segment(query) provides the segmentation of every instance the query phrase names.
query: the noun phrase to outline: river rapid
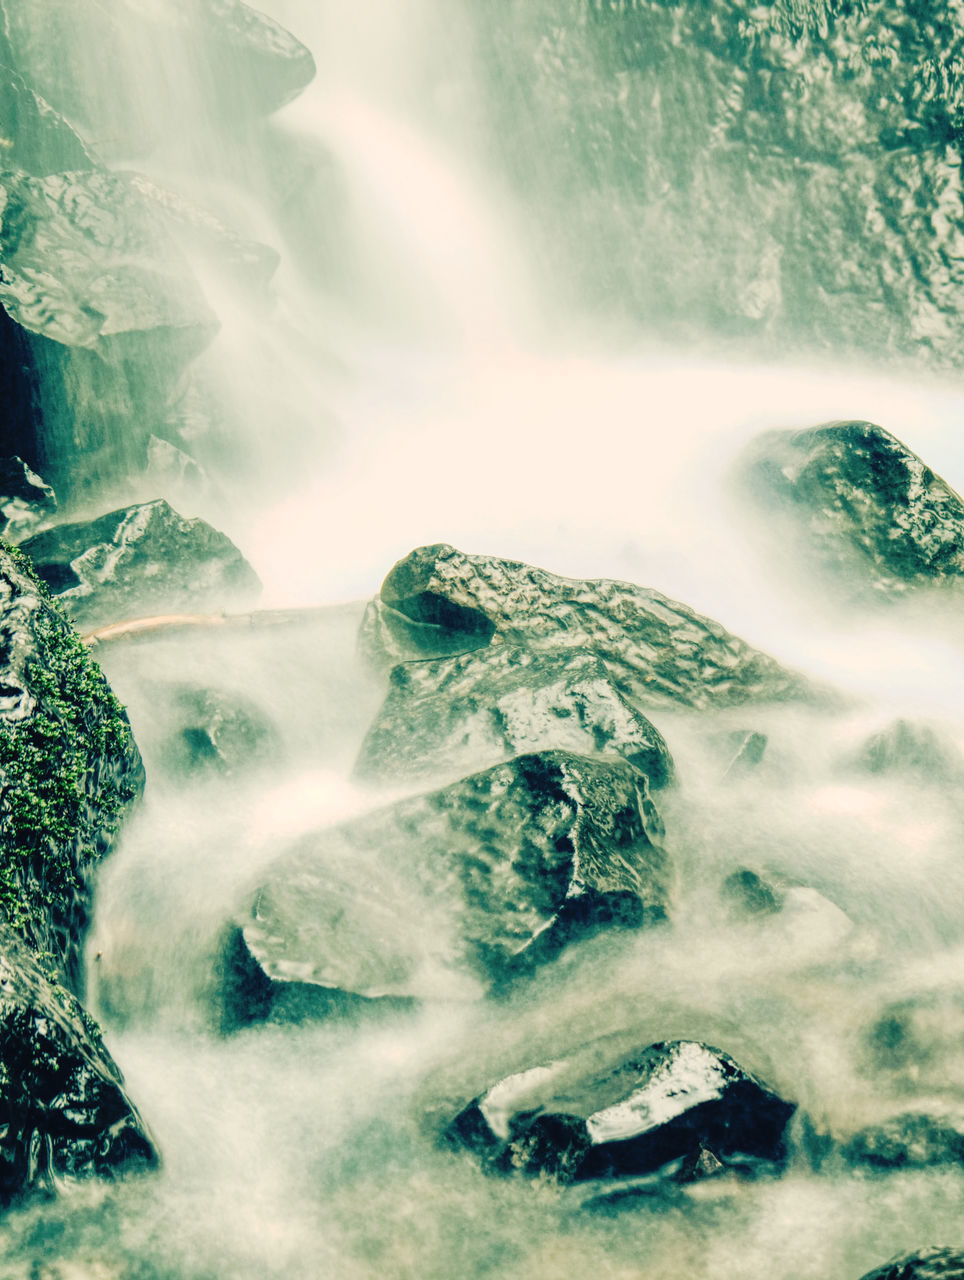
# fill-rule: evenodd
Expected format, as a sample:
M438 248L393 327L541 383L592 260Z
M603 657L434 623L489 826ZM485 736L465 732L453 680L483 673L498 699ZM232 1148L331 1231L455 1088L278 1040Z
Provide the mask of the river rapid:
M224 144L213 114L166 134L152 156L118 159L185 193L282 254L270 298L253 301L195 262L222 331L198 364L228 426L206 462L217 483L178 506L228 531L263 579L265 608L327 607L285 627L195 631L98 649L97 657L128 710L150 779L144 800L99 879L88 956L90 1006L163 1155L159 1174L78 1188L8 1215L0 1241L0 1276L36 1280L286 1277L553 1280L589 1273L604 1280L853 1280L892 1255L930 1244L961 1245L964 1171L954 1165L876 1175L815 1157L812 1133L847 1134L908 1106L961 1104L960 1041L936 1046L910 1081L871 1055L866 1032L890 1001L956 991L964 958L964 813L959 792L937 780L863 776L848 766L869 734L896 717L927 719L964 749L961 625L931 605L864 610L837 602L736 498L730 476L743 447L761 431L859 417L889 429L959 490L964 484L964 388L951 377L786 347L777 354L702 329L688 341L629 319L619 297L582 309L550 276L533 214L499 163L487 112L500 91L468 5L373 0L362 10L324 0L268 0L261 6L312 48L318 77L263 133ZM370 1023L252 1027L225 1038L218 1027L218 957L225 926L262 870L300 835L384 801L351 781L352 763L385 687L355 652L361 610L393 563L416 545L435 542L536 563L558 574L635 580L684 601L778 658L846 691L844 709L654 713L678 766L679 786L660 801L677 883L671 929L599 937L567 953L509 1000L433 1006ZM439 1125L492 1078L600 1033L632 1031L644 1043L683 1036L718 1044L799 1108L787 1172L750 1183L720 1179L594 1209L581 1189L493 1177L436 1143ZM259 770L188 780L169 764L170 691L188 682L244 697L276 728L277 748ZM814 891L765 923L733 923L718 908L720 879L745 863L781 869ZM715 732L752 727L769 735L767 765L745 781L725 780L709 744ZM281 202L272 186L272 137L303 165L299 198Z

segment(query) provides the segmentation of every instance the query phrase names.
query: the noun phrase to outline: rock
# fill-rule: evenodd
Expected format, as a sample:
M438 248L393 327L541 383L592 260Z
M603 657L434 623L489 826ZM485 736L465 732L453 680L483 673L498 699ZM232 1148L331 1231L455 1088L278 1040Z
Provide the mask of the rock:
M48 485L19 458L0 458L0 532L6 540L15 542L26 536L57 509L56 497L52 488Z
M339 1004L382 1000L475 999L487 989L499 988L550 959L571 940L607 926L638 927L665 918L669 897L670 865L660 844L661 825L642 776L627 762L548 752L523 756L471 776L438 791L409 798L305 840L272 865L230 945L242 1000L228 1015L229 1022L267 1016L286 1019Z
M81 988L83 938L88 918L92 873L111 847L123 814L143 789L143 767L125 714L78 636L49 601L22 553L0 546L0 914L51 965L59 968L72 991Z
M214 773L227 777L278 758L281 752L280 736L254 706L233 694L218 690L185 686L176 689L165 688L163 696L175 725L161 749L162 760L169 770L180 776L202 776Z
M868 1067L887 1076L894 1088L917 1095L922 1089L962 1091L964 1087L964 1064L961 1060L960 1047L964 1039L964 991L952 989L925 991L894 1001L885 1007L868 1029L865 1036L865 1051Z
M721 885L721 894L733 917L739 919L778 914L782 909L790 882L785 877L770 875L764 876L752 869L741 867L726 877Z
M587 649L599 655L618 691L630 702L645 707L688 706L703 709L753 701L814 700L821 695L806 680L724 630L720 625L653 591L622 582L569 580L518 562L464 554L442 543L417 549L392 568L362 626L362 645L373 658L390 661L470 651L497 644L521 645L541 650Z
M796 1106L784 1101L722 1051L694 1041L675 1040L617 1056L607 1041L598 1042L564 1059L535 1065L499 1081L463 1109L445 1132L450 1144L474 1151L489 1169L504 1173L545 1174L565 1183L594 1178L628 1178L663 1169L669 1176L695 1179L719 1166L752 1166L759 1161L780 1165L787 1155L783 1134Z
M879 1169L920 1168L943 1164L964 1162L964 1111L916 1110L893 1116L881 1123L869 1126L857 1133L843 1148L843 1156L850 1164L870 1166Z
M260 592L260 582L231 540L200 519L183 519L163 499L111 512L94 520L56 526L26 540L21 547L31 558L39 575L78 626L88 628L136 616L140 612L211 612L233 604L247 604Z
M101 156L118 158L151 152L159 141L159 121L175 129L193 122L196 130L220 124L234 130L277 108L298 94L314 76L314 63L308 50L270 17L236 0L173 0L160 6L135 0L104 0L92 9L81 9L69 0L3 0L8 58L30 85L80 130ZM78 50L96 51L96 58L78 56ZM179 75L171 77L171 66L179 67Z
M724 779L740 780L751 775L762 762L769 741L766 735L757 731L747 730L736 730L723 736L722 745L729 760L723 774Z
M122 1076L106 1050L96 1026L70 994L46 975L33 955L7 924L0 921L0 1075L3 1085L3 1122L0 1128L0 1204L6 1206L30 1191L51 1191L67 1182L96 1176L109 1178L126 1170L158 1163L153 1141L125 1091Z
M859 752L858 765L867 772L876 775L904 774L910 776L918 783L930 783L938 785L960 782L964 777L964 759L955 744L935 728L927 724L897 719L870 737Z
M769 433L754 442L743 466L747 482L756 495L795 518L817 563L851 591L890 599L920 588L955 585L964 573L964 502L949 486L890 433L868 422L839 422L806 431Z
M211 340L217 326L184 259L165 228L161 214L120 174L97 171L64 173L42 178L11 172L0 174L0 381L7 403L8 447L53 484L62 499L144 468L148 438L163 419L181 371Z
M34 91L18 73L0 61L0 119L3 130L0 143L3 149L4 167L20 169L39 176L94 167L94 162L81 139L65 119Z
M896 1258L883 1266L865 1274L860 1280L964 1280L964 1251L931 1247Z
M597 753L623 755L645 774L652 789L666 785L673 777L673 762L660 732L618 693L600 659L589 651L539 652L504 644L452 658L402 664L393 667L388 695L364 741L355 770L358 777L395 781L404 779L456 777L516 755L541 749L560 749L586 755Z

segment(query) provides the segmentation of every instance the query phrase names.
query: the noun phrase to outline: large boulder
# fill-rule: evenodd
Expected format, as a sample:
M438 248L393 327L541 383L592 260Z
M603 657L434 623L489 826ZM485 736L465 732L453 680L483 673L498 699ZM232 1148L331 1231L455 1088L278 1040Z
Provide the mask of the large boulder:
M53 485L62 498L104 485L117 476L144 469L151 433L164 434L163 424L181 372L212 338L218 327L185 261L166 228L163 213L122 174L86 170L36 178L21 172L0 173L0 382L6 402L6 453L16 453Z
M507 983L553 957L570 940L609 925L636 927L665 918L669 899L669 865L660 843L661 825L642 776L629 763L548 752L518 757L432 793L411 797L305 840L271 866L230 944L228 1022L268 1017L287 1019L363 1001L446 998L469 999Z
M125 714L80 639L52 604L21 553L0 545L0 914L77 991L81 987L83 934L88 920L92 874L111 846L124 813L143 789L143 767Z
M364 741L356 767L356 775L390 782L410 778L455 777L526 752L557 748L581 754L618 754L631 761L647 776L651 788L663 787L674 775L668 747L655 727L619 694L598 655L583 650L544 653L508 645L499 645L452 658L399 664L392 670L388 695Z
M249 604L260 591L259 579L230 539L200 519L183 519L163 499L111 512L94 520L56 526L25 540L20 548L29 555L39 575L78 626L89 629L105 622L121 620L139 612L209 612L235 604Z
M853 593L893 598L921 588L954 587L964 574L964 503L956 492L890 433L869 422L847 420L804 431L768 433L754 442L743 463L743 475L750 490L779 515L789 516L801 530L806 549L819 566Z
M700 709L760 701L818 698L820 694L802 677L726 631L721 625L652 590L617 581L566 579L520 562L463 554L447 544L419 547L392 568L363 622L362 643L369 654L384 661L466 652L494 644L520 645L542 650L588 649L600 657L619 692L632 703L657 708L682 704Z
M946 1248L930 1247L896 1258L864 1275L860 1280L964 1280L964 1251Z
M784 1131L795 1109L721 1051L695 1041L677 1040L651 1045L626 1054L603 1040L556 1061L537 1063L492 1085L458 1114L444 1135L451 1144L475 1151L490 1170L547 1175L566 1183L587 1179L626 1178L660 1171L685 1181L731 1165L752 1166L760 1161L779 1165L786 1157Z
M7 924L0 920L0 1075L3 1084L0 1111L0 1205L5 1206L31 1191L51 1191L71 1181L92 1177L113 1177L124 1170L154 1166L158 1159L151 1137L125 1091L122 1076L107 1051L97 1029L75 998L45 972L36 958Z
M273 19L238 0L172 0L160 6L140 0L104 0L95 6L79 6L71 0L3 0L8 59L35 89L71 122L102 156L128 156L150 152L157 143L161 123L177 129L193 121L196 131L215 121L232 128L279 107L302 90L314 76L314 62L308 50ZM170 67L178 67L178 76L171 78Z

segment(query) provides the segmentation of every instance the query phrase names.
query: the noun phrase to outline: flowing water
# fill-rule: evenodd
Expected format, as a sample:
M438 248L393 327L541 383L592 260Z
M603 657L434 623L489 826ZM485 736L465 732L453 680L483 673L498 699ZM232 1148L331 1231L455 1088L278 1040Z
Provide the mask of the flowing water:
M164 1156L159 1175L69 1190L56 1202L11 1213L0 1241L0 1275L40 1277L209 1277L605 1277L612 1280L848 1280L896 1253L933 1243L960 1244L964 1174L952 1167L875 1176L811 1160L802 1141L782 1178L702 1184L594 1212L576 1190L491 1177L436 1145L437 1123L494 1076L602 1032L631 1031L641 1044L682 1035L715 1042L801 1107L813 1129L844 1134L908 1105L961 1102L960 1042L935 1049L911 1082L872 1059L864 1032L890 1000L953 990L964 960L962 805L939 781L866 778L846 765L870 732L898 715L928 719L964 747L959 625L927 608L862 613L826 597L733 499L726 479L741 449L758 431L858 416L885 425L959 488L964 482L960 384L786 353L780 362L634 328L619 303L583 312L548 280L534 217L499 161L487 115L502 86L485 82L477 13L439 0L372 0L360 9L326 0L275 0L262 6L311 46L320 70L313 85L260 132L219 144L224 128L195 88L179 95L192 109L137 166L282 252L271 301L243 296L196 263L223 331L198 365L230 428L206 461L217 483L195 506L234 537L264 580L266 606L331 605L290 629L203 632L102 649L98 656L129 711L149 772L148 794L100 878L89 955L91 1005ZM266 1026L222 1038L217 1026L216 959L224 925L262 869L300 834L378 803L349 780L354 756L383 689L354 653L361 606L399 555L432 541L530 561L567 575L629 578L684 600L771 653L851 692L854 702L836 717L798 710L654 717L676 756L681 787L661 802L679 882L672 929L585 943L506 1003L436 1006L370 1025ZM225 689L249 700L280 734L269 762L238 777L186 780L170 763L170 692L186 683ZM745 862L781 868L813 890L765 925L728 923L715 894L722 875ZM708 744L718 729L759 728L771 737L767 766L751 780L726 782ZM301 166L298 199L281 202L273 187L273 152ZM177 84L192 62L131 82ZM544 148L564 148L546 123Z

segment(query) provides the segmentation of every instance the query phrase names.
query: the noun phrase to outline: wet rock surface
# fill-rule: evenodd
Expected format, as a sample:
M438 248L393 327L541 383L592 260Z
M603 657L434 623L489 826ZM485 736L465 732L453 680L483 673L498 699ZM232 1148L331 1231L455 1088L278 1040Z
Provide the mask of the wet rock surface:
M881 1123L865 1127L843 1146L843 1156L850 1164L884 1170L918 1168L964 1162L964 1110L921 1109L895 1115Z
M161 748L160 757L168 769L176 775L203 777L213 773L230 778L242 771L279 759L281 752L280 736L256 707L231 693L213 689L182 687L164 689L163 695L169 706L172 724Z
M200 519L184 519L162 500L114 511L91 521L56 526L24 541L22 548L35 565L38 574L78 626L87 629L103 623L121 621L138 612L204 612L252 602L261 589L256 575L231 540Z
M52 488L48 485L19 458L0 458L0 534L7 542L15 542L28 534L55 512L57 508L56 496Z
M79 136L61 115L56 111L12 68L4 65L0 55L0 120L3 124L4 167L20 169L39 176L94 167L94 162Z
M441 544L416 549L392 568L363 624L362 643L369 653L383 661L470 651L497 644L522 645L541 650L587 649L599 655L619 692L632 703L653 708L682 705L703 709L754 701L815 700L822 695L803 678L726 631L717 623L652 590L621 582L568 580L519 562L463 554L450 546Z
M89 912L92 872L111 847L123 815L143 789L143 768L125 713L69 623L50 605L21 553L0 548L0 913L30 944L63 974L75 992L82 986L82 945Z
M560 749L587 755L595 753L624 756L646 775L652 790L671 782L674 768L667 746L656 728L618 693L601 660L589 651L545 653L501 644L454 658L401 664L392 670L388 695L361 747L355 776L389 781L458 775L537 749Z
M242 977L232 988L241 1004L229 1012L229 1022L267 1016L286 1018L346 1000L474 999L487 989L497 989L553 957L566 943L606 926L636 927L665 918L669 902L670 866L661 844L661 823L640 774L629 764L547 752L522 757L473 775L439 791L413 797L307 839L272 865L230 944L236 953L228 966Z
M626 1178L662 1170L670 1177L693 1181L726 1167L743 1164L749 1172L759 1161L778 1166L786 1157L784 1131L795 1109L723 1052L695 1041L679 1040L655 1044L614 1058L614 1046L602 1040L565 1058L535 1065L497 1082L460 1112L444 1134L452 1145L474 1151L488 1168L504 1173L546 1174L562 1182Z
M922 1249L914 1253L904 1255L864 1275L860 1280L964 1280L964 1251L935 1247Z
M753 444L743 466L746 483L765 501L797 519L804 542L818 564L852 591L894 598L919 588L955 585L964 573L964 501L893 435L869 422L849 421L798 432L778 432L765 435Z
M103 481L103 476L138 471L146 464L147 440L165 413L165 401L187 363L207 345L218 327L185 261L164 226L162 216L123 174L93 171L56 174L42 179L17 172L0 173L0 254L4 263L0 291L0 381L7 399L7 430L11 448L65 496Z
M873 775L904 776L918 783L941 785L959 783L964 777L964 758L954 742L938 729L925 723L898 719L887 725L869 738L860 750L857 762L862 769Z
M30 1191L52 1191L70 1181L91 1177L113 1177L126 1169L150 1167L158 1162L153 1142L124 1088L122 1076L105 1048L97 1029L76 1000L45 974L34 956L8 925L0 921L0 1076L3 1085L0 1109L0 1204L5 1206Z

